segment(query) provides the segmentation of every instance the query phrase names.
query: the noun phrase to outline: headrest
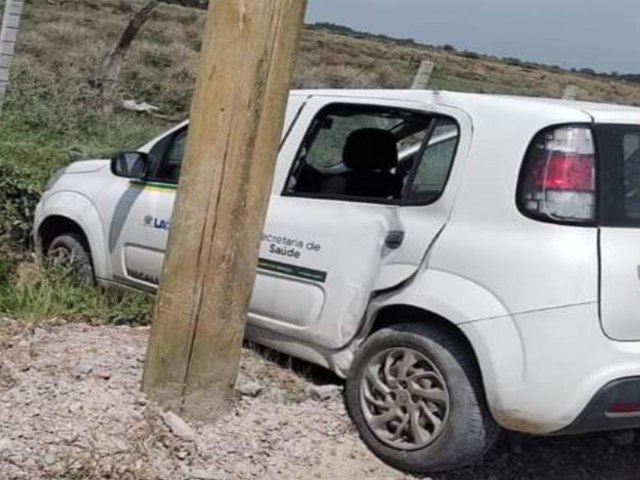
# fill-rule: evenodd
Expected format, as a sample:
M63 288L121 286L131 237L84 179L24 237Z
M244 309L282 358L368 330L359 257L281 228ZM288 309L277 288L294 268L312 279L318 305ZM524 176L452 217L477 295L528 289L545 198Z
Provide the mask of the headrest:
M353 132L349 135L343 153L343 163L352 170L366 171L381 170L389 170L396 167L398 162L398 151L395 137L389 132L385 130L372 128L364 128Z

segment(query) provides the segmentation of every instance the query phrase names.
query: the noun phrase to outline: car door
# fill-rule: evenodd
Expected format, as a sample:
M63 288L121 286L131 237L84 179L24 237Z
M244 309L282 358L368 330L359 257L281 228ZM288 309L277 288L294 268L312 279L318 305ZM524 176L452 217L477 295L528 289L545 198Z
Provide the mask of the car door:
M314 97L300 117L280 154L279 163L291 168L279 167L260 248L259 272L254 286L249 321L256 331L266 330L331 349L343 347L354 336L373 292L394 287L411 277L420 265L428 248L445 224L450 211L453 192L446 188L454 158L465 156L471 133L470 121L461 112L443 107L427 111L425 105L414 102Z
M600 310L602 326L606 334L611 338L624 341L640 340L640 125L599 125L595 127L599 152L599 216L600 230L599 234L600 262Z
M131 180L115 178L108 188L101 192L99 202L102 206L103 224L108 225L107 238L114 279L121 283L149 290L155 290L159 283L168 237L179 177L187 139L188 127L187 123L183 123L144 146L141 150L149 153L150 161L149 175L143 180ZM303 94L292 94L289 99L285 117L284 139L299 112L304 108L307 96Z
M115 281L151 290L158 286L166 246L182 159L186 142L187 127L185 126L172 132L155 143L150 150L150 167L148 177L143 180L132 180L118 179L102 196L119 199L111 211L108 233L108 242ZM122 182L126 182L124 191L120 192Z

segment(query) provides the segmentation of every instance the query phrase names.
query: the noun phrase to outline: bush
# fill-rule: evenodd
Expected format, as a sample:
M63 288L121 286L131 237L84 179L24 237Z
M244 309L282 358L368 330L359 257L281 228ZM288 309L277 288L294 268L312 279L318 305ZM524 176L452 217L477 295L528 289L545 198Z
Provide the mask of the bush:
M596 76L597 74L594 69L588 68L581 68L580 70L579 68L579 73L586 75L592 76Z
M520 66L524 65L524 62L521 60L517 58L509 57L505 57L504 59L503 57L503 62L509 65L516 66Z
M459 53L459 55L460 55L466 58L473 59L479 59L483 56L482 55L476 52L470 51L465 50L465 51Z
M0 252L0 286L9 285L11 281L14 274L15 268L15 258L10 255L10 252Z
M34 212L41 192L30 183L28 174L14 166L0 164L0 243L6 248L11 247L21 252L27 251L33 247L32 229Z

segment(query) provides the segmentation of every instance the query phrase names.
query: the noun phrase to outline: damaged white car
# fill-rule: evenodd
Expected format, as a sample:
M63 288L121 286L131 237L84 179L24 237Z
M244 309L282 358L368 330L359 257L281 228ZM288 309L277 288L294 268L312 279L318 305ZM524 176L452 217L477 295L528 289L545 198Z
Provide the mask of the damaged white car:
M290 98L252 298L247 335L255 341L330 369L347 379L346 403L366 445L387 463L410 472L440 471L467 465L488 449L499 427L545 436L640 426L640 109L563 101L426 91L295 91ZM80 279L153 291L158 285L188 127L184 123L139 149L108 160L77 162L54 175L37 209L35 231L42 253L72 257Z

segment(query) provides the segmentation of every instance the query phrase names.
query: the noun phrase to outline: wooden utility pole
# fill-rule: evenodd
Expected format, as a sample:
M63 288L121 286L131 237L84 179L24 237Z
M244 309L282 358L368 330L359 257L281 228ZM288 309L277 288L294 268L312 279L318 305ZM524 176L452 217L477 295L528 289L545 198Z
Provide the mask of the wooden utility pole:
M259 240L263 227L277 152L283 126L286 103L306 7L306 0L212 0L209 7L199 74L192 106L188 144L180 181L163 272L154 315L143 380L143 390L167 407L192 419L207 421L216 419L230 407L239 364L246 314L257 263Z
M15 51L15 46L20 26L21 17L23 12L24 5L23 0L5 0L3 18L0 33L0 110L2 108L9 83L11 65Z

